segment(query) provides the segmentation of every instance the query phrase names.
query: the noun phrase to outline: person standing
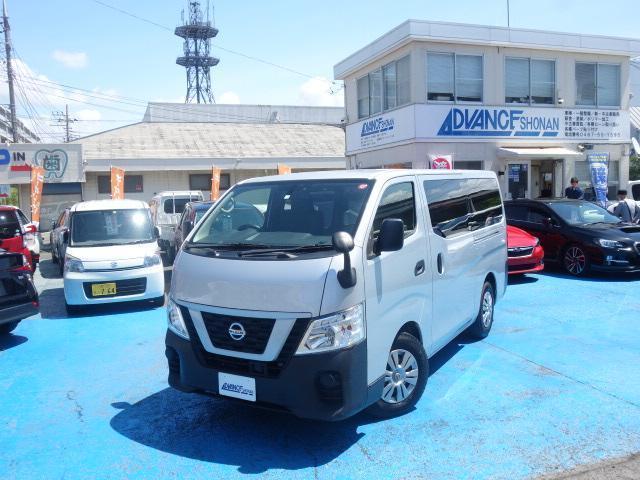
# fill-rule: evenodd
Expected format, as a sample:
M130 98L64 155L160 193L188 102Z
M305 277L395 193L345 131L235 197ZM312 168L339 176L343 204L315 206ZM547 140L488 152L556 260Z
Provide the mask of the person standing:
M565 197L569 199L583 199L584 193L580 187L578 186L579 182L577 177L572 177L570 181L571 185L565 189Z
M622 189L618 191L618 198L619 202L615 205L608 208L611 212L623 221L629 223L636 223L640 222L640 208L634 200L626 198L627 194L626 190Z

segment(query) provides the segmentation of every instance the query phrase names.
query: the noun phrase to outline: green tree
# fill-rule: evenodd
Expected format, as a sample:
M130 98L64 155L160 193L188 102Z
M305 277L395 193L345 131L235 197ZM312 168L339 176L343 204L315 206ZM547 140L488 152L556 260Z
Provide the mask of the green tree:
M630 157L630 161L629 178L631 180L640 180L640 157L637 153Z

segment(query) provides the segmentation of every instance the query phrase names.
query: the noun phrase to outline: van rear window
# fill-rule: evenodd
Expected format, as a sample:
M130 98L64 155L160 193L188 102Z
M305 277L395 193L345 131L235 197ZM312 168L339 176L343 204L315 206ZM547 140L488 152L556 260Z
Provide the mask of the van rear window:
M171 214L175 213L178 214L182 214L185 208L186 204L192 201L197 201L201 198L194 196L192 197L181 197L169 198L164 201L164 213Z
M492 179L430 179L423 182L433 229L437 234L447 238L467 232L476 230L500 222L503 214L501 197L496 181Z

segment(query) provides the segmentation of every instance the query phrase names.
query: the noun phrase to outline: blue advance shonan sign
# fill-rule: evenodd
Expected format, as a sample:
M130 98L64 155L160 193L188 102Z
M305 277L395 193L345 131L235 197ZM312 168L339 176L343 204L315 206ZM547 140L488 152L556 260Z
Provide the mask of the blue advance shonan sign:
M394 129L394 119L392 118L380 117L366 121L362 124L361 137L365 137L376 134L391 131Z
M460 136L475 137L479 136L500 137L516 136L521 137L558 137L560 130L560 118L553 115L543 115L539 114L531 115L520 109L480 108L452 108L444 120L437 133L438 136Z

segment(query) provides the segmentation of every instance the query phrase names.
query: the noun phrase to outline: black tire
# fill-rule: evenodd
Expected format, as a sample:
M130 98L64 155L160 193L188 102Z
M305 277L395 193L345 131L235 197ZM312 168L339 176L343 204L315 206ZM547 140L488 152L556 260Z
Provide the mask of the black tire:
M495 290L493 286L489 281L485 281L480 298L480 304L478 314L473 324L467 329L467 333L476 338L481 339L487 337L491 329L493 323L495 300Z
M5 324L0 324L0 335L6 335L10 333L16 328L19 323L19 321L13 321L15 322L3 323Z
M174 246L169 245L167 248L166 252L167 264L169 265L173 265L175 258L176 255Z
M388 355L387 372L391 372L388 376L385 372L385 381L381 398L367 409L368 413L378 418L390 418L410 412L421 397L425 389L429 373L429 362L423 346L420 341L410 334L402 332L397 336ZM415 378L416 383L406 396L402 397L406 393L409 378ZM396 364L405 362L405 367L399 370L393 369L392 363ZM406 351L412 356L407 359L405 355ZM392 358L396 352L396 361ZM410 372L416 371L415 377ZM412 368L411 363L417 367Z
M68 304L65 300L65 309L67 313L67 316L71 317L75 316L79 316L84 310L83 306L79 305L72 305Z
M590 266L590 260L587 253L585 252L583 247L577 244L570 244L563 251L561 261L564 270L569 274L576 277L580 277L585 275L589 272Z

